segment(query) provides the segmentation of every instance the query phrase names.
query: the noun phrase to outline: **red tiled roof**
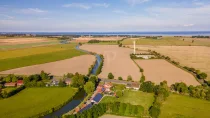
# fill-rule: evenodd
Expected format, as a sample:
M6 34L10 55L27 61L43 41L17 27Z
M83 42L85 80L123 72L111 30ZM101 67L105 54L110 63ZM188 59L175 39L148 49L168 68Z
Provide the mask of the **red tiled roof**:
M5 83L5 86L16 86L16 83L15 82L11 82L9 83Z
M23 84L23 80L19 80L18 79L17 84Z

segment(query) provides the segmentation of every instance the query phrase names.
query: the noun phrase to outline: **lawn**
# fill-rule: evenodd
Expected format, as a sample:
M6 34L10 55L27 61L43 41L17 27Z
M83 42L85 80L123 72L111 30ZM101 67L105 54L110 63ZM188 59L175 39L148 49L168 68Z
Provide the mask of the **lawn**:
M179 95L171 94L164 103L162 107L161 106L161 111L160 118L210 118L210 113L209 115L210 107L210 101L208 101L200 99L192 98L187 96L183 96Z
M112 97L108 96L104 97L101 102L103 103L110 102L115 102L117 101L125 103L129 103L135 105L141 105L146 109L148 109L152 104L154 100L154 97L152 93L147 93L139 91L130 91L126 90L124 93L123 97L119 98Z
M61 45L50 46L40 47L34 48L22 49L6 51L8 53L0 52L0 57L6 59L0 59L0 71L2 71L16 68L33 65L40 64L62 60L85 54L84 52L79 51L75 49L76 44L59 44Z
M123 40L122 44L125 45L133 45L133 43L134 39L136 40L136 45L144 45L161 46L172 46L170 45L179 46L190 46L188 45L197 46L210 46L210 41L206 39L189 38L183 37L163 37L160 39L144 38L133 38L129 38L125 40ZM192 43L192 40L194 40L194 43ZM184 38L184 42L183 40Z
M64 88L32 88L26 89L22 91L16 95L12 97L5 99L0 100L0 106L1 104L0 111L0 117L3 118L16 118L29 117L51 109L52 108L57 106L67 101L74 96L77 91L77 89L69 88L71 87L68 87Z

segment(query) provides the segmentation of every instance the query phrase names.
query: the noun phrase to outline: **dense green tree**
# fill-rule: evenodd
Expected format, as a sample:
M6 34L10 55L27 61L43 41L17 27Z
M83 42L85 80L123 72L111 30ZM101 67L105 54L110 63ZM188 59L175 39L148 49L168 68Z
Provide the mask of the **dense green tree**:
M88 82L84 85L84 90L87 91L85 92L89 94L92 93L95 89L95 85L90 81Z
M108 74L108 79L114 79L114 75L111 73Z
M38 81L37 83L37 87L45 87L45 83L42 81Z
M145 76L143 74L142 77L140 79L140 83L143 83L145 80Z
M11 77L10 76L6 76L8 77L5 77L5 80L7 83L12 81Z
M160 108L153 106L149 109L149 114L150 114L152 118L158 118L158 117L160 114Z
M147 82L143 82L140 87L140 90L144 92L147 92L152 93L154 90L155 84L150 81L145 81Z
M90 81L95 85L98 81L98 77L94 75L91 75L89 79L89 81Z
M198 78L201 79L206 79L207 78L207 74L205 73L200 73L199 75L198 73Z
M16 76L13 76L12 78L12 82L17 82L18 80Z
M127 78L127 81L132 81L132 78L130 74Z
M206 99L210 101L210 88L206 94Z
M42 80L45 80L50 79L50 78L47 73L46 73L42 70L40 75Z
M122 77L118 77L118 80L123 80L123 78Z
M70 84L74 87L81 88L84 86L85 82L85 76L83 75L79 75L81 74L76 73L72 79L72 83Z
M68 78L72 78L74 75L71 73L67 73L66 77Z

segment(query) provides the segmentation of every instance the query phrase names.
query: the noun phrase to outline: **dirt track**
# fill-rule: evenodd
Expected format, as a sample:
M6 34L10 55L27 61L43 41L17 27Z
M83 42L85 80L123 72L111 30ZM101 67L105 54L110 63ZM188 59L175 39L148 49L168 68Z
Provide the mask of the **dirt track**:
M0 73L1 74L12 74L25 75L38 74L43 70L48 73L52 73L50 74L58 76L63 76L64 74L71 73L75 73L77 72L81 74L85 74L85 76L88 72L89 67L94 63L95 59L95 57L91 55L82 55L84 56L74 57L73 58L49 63L37 65L25 67L9 70L1 72Z
M168 82L168 85L175 84L173 83L179 82L183 82L187 84L188 85L199 85L199 84L193 76L189 73L175 66L164 60L158 59L154 59L152 60L135 60L138 64L138 65L144 69L144 74L146 78L146 81L151 81L156 83L157 84L165 80Z
M95 52L99 54L103 54L105 59L104 60L104 65L102 69L102 73L98 76L102 78L107 78L109 72L112 72L116 80L120 75L125 81L129 75L131 75L134 81L139 81L141 76L141 74L138 67L137 66L130 58L130 53L134 52L133 51L132 49L124 48L120 48L116 45L84 45L79 48L93 52Z

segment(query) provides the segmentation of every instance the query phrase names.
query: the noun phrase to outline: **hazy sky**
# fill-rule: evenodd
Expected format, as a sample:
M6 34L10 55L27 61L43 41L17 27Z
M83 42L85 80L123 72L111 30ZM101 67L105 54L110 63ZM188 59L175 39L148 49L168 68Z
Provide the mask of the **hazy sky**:
M19 32L23 31L34 32L32 31L41 32L45 31L48 32L79 32L102 31L170 31L210 31L210 0L0 0L0 32L15 31Z

